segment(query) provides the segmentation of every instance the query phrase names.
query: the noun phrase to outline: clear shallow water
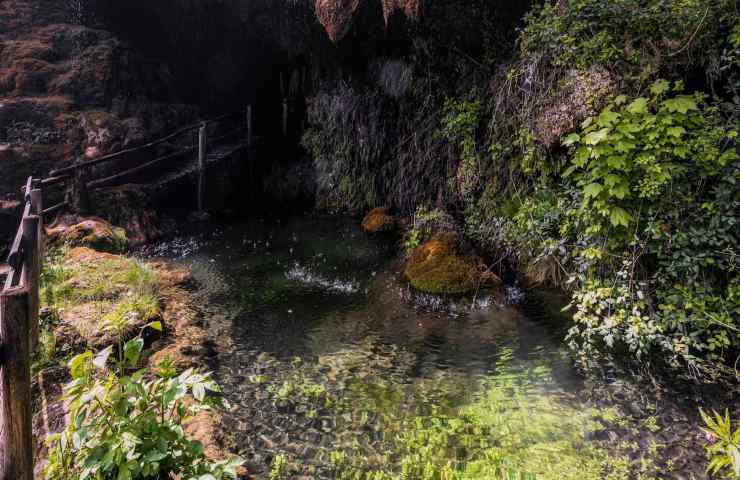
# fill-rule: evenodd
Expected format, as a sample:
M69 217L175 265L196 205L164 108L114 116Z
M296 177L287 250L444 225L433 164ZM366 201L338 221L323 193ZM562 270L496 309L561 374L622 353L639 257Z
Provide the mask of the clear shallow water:
M288 478L492 478L506 467L537 474L539 478L606 478L604 472L620 472L606 460L598 438L617 413L608 409L592 409L579 398L583 386L561 346L564 324L543 301L512 288L461 298L447 298L413 293L401 279L393 263L398 248L386 239L370 238L361 233L355 218L302 217L287 220L263 219L195 232L152 247L146 254L167 257L190 266L199 286L197 295L216 355L212 366L233 408L225 417L254 478L270 478L270 469Z

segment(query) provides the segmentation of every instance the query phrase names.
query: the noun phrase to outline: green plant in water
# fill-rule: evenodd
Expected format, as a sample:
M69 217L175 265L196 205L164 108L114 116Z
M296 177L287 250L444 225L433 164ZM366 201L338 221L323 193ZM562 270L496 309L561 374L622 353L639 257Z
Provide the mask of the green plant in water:
M287 476L289 472L288 463L287 458L281 454L277 454L273 459L271 465L271 469L269 475L270 480L283 480L288 478Z
M707 470L714 475L720 475L725 478L734 479L740 479L740 428L733 429L729 413L726 409L723 416L717 412L713 412L713 415L700 410L701 415L706 427L704 430L712 439L710 445L706 446L709 459L709 464Z
M439 379L418 379L413 388L387 380L382 373L367 375L353 370L350 379L346 370L326 369L326 364L313 370L308 365L296 366L289 376L291 403L321 409L322 418L329 415L342 422L341 431L358 432L350 440L343 436L329 456L333 478L344 480L387 480L401 478L428 480L599 479L621 480L629 475L629 462L620 457L612 458L588 438L617 416L612 410L576 409L555 396L541 394L539 388L550 381L551 373L548 367L522 368L516 363L512 349L503 349L496 372L481 387L481 393L461 404L461 392L468 389ZM317 406L307 393L294 386L299 382L290 379L308 377L315 384L322 384L322 393L329 401ZM361 432L372 432L373 455L369 455L359 446L367 441ZM269 390L278 402L283 402L278 387L287 383L279 381Z
M47 438L50 448L49 461L43 472L47 480L130 480L168 478L173 474L188 480L217 480L236 477L236 468L244 462L238 458L215 462L205 459L203 446L200 442L186 438L182 424L200 411L226 405L221 397L208 395L208 391L219 392L218 387L209 375L189 369L177 376L170 362L162 362L155 373L145 369L129 372L137 367L144 342L140 335L126 343L117 345L119 356L117 362L109 362L113 345L96 354L87 351L74 357L69 364L72 380L65 388L65 397L70 406L70 423L64 431ZM157 321L147 327L161 330L161 325Z

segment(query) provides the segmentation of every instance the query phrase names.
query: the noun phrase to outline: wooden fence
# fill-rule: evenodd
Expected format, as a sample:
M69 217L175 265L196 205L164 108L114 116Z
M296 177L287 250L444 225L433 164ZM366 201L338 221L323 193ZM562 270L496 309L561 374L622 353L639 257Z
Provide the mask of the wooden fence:
M32 419L30 372L31 355L38 343L39 325L39 284L44 255L44 236L41 182L29 177L24 188L25 205L20 225L14 238L8 258L8 267L3 280L0 276L0 357L0 480L31 480L33 476L33 444L31 423Z
M248 105L244 125L226 133L218 132L217 124L235 115L230 114L182 128L157 140L138 146L55 170L45 179L29 178L23 188L24 208L20 224L12 244L5 268L0 268L0 480L32 480L34 463L33 455L31 381L30 373L31 357L37 346L39 337L40 277L43 266L45 242L44 218L66 207L76 211L87 210L87 191L114 185L142 171L198 150L198 208L202 211L206 153L208 146L243 133L238 141L249 147L253 144L252 121L252 108ZM168 153L95 179L90 178L91 168L139 152L153 151L156 146L171 143ZM68 185L66 199L44 210L42 203L42 187ZM197 130L197 143L189 145L186 135ZM210 127L213 138L207 139L206 133Z
M189 154L196 153L199 160L205 157L207 149L219 142L230 140L251 147L253 140L252 124L252 108L250 104L245 111L227 114L205 121L183 127L163 137L141 145L87 160L81 160L69 166L53 170L41 182L42 186L59 185L67 185L66 198L49 209L53 211L66 208L76 212L86 213L90 208L89 191L122 184L134 176L158 167L162 168L173 167L172 162ZM123 166L117 170L104 172L101 176L95 169L115 161ZM203 190L204 163L198 161L199 176L198 191ZM236 120L237 126L225 133L219 131L230 120ZM125 161L137 155L145 159L132 165ZM162 153L156 149L164 147L169 151ZM206 142L205 132L210 133Z

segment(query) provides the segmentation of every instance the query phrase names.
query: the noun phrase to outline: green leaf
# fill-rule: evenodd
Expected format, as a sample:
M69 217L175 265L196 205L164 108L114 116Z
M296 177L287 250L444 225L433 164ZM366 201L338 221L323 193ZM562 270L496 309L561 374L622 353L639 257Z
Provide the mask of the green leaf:
M69 367L72 378L76 379L81 378L85 375L85 366L88 360L93 357L93 353L90 351L86 351L72 358L69 363Z
M569 177L576 169L577 168L576 165L571 165L563 172L562 176L565 178Z
M574 144L575 143L579 142L581 137L576 133L571 133L563 139L562 144L564 146L568 147Z
M590 152L589 148L583 146L578 148L574 157L573 163L576 167L581 168L585 167L588 161L590 156Z
M612 155L606 159L608 167L615 169L623 169L626 164L626 157L623 155Z
M645 97L640 97L631 102L627 107L627 112L634 114L641 114L647 112L647 105L648 101Z
M106 368L107 361L113 350L113 346L111 345L98 353L93 360L93 365L97 368L102 370Z
M684 114L691 110L698 110L698 107L695 101L692 97L687 96L680 96L670 99L664 100L663 105L668 111L672 113L676 113L676 112Z
M123 465L119 465L118 476L117 474L116 480L131 480L131 473L126 464L121 464Z
M678 138L680 138L686 131L683 127L677 126L673 126L675 127L669 127L666 131L668 135Z
M604 184L608 187L612 187L621 182L622 178L621 176L611 173L604 178Z
M670 87L669 82L663 79L660 79L653 83L654 84L650 87L650 91L654 96L658 96L666 92Z
M628 181L622 181L622 182L610 189L609 192L610 195L621 200L628 196L630 192L629 185Z
M144 344L144 340L142 338L138 337L127 342L124 346L124 356L127 361L128 365L133 367L138 363L139 357L143 348Z
M615 206L611 208L610 217L610 221L612 225L616 227L621 226L628 227L632 217L627 211L620 207Z
M163 329L161 321L155 321L147 324L145 327L149 327L153 329L161 332Z
M603 189L603 185L602 185L598 183L591 183L585 187L583 191L586 198L592 197L596 197Z
M205 388L204 384L199 382L193 385L193 395L195 399L202 402L204 400L205 396Z
M607 126L611 127L621 116L617 113L607 109L607 110L602 111L598 118L599 124L603 126Z
M608 128L603 128L599 130L588 134L584 138L584 142L588 145L596 145L601 142L605 140L608 136L610 129Z

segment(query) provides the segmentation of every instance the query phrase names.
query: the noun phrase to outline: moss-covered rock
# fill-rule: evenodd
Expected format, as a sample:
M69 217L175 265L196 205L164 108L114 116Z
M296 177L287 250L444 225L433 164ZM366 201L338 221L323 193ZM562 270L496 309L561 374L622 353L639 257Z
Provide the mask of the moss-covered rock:
M61 243L77 247L89 247L99 251L117 253L125 251L129 245L127 234L125 229L113 226L106 221L98 217L90 217L82 218L71 215L60 217L47 230L47 234L50 241L54 243Z
M395 217L389 214L388 209L380 207L371 210L364 218L361 225L364 232L367 233L374 233L387 232L395 230L397 223Z
M460 241L458 235L453 232L441 232L434 235L431 239L415 248L408 261L404 272L406 277L415 289L430 293L463 293L473 290L481 277L477 267L478 263L474 257L461 255L458 250Z

